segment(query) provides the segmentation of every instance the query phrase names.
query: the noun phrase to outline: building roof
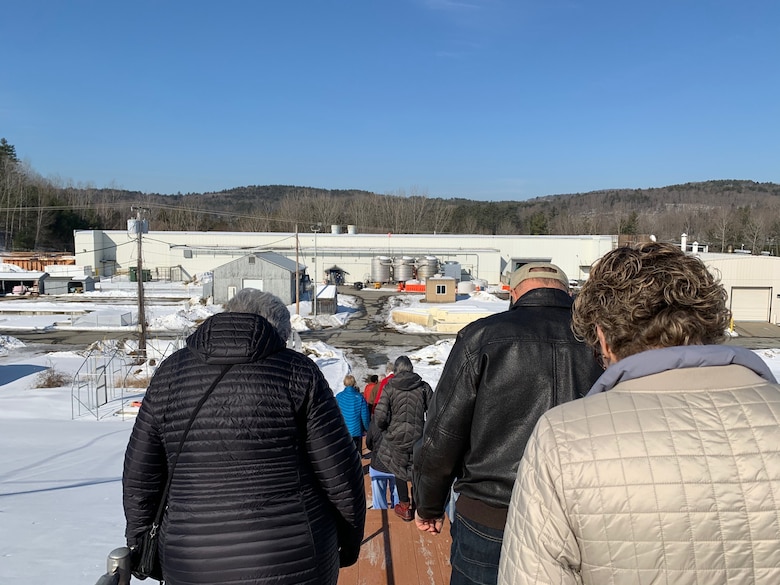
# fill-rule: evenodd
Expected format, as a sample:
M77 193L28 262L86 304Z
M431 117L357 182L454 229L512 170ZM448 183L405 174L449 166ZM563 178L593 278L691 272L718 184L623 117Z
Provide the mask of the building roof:
M296 262L278 253L271 251L254 252L254 256L261 258L270 263L278 266L291 272L296 272ZM298 272L304 272L307 266L298 263Z
M33 280L37 280L48 277L48 273L37 271L19 271L21 272L13 271L0 272L0 280L7 281Z
M46 280L49 281L60 281L77 282L91 280L95 280L92 276L86 275L78 275L74 276L61 274L49 274Z

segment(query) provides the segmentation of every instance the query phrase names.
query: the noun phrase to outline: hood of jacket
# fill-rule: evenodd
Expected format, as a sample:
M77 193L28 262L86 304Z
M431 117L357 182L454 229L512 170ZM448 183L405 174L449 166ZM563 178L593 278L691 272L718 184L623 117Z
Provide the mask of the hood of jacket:
M401 391L411 391L421 386L423 382L422 378L417 374L413 372L404 372L399 374L395 374L393 378L390 379L389 383L393 385L394 388Z
M186 339L187 347L198 356L205 364L236 364L253 362L283 350L286 345L274 328L265 318L255 314L226 312L213 315L203 322L199 328Z
M753 352L744 348L720 345L689 345L648 350L626 357L607 368L588 393L589 396L610 390L621 382L627 381L666 371L684 368L692 368L712 366L740 365L749 369L771 383L776 383L774 376L764 361Z

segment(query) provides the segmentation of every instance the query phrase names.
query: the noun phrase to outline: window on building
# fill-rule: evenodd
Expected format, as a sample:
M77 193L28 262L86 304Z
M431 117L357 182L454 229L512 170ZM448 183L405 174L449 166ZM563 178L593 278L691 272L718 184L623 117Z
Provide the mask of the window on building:
M436 294L439 295L445 295L446 293L447 286L443 284L437 284L436 287Z
M184 249L183 252L183 257L186 258L191 258L193 257L192 250L190 249Z
M254 256L249 256L248 260L249 264L254 264L256 260L256 257Z

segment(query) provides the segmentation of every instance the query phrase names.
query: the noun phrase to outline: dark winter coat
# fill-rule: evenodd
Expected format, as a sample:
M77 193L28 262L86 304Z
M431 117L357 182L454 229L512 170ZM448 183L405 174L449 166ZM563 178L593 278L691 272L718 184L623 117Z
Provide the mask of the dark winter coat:
M445 365L433 399L423 438L415 453L415 480L417 512L422 518L443 517L453 480L457 478L454 490L460 494L457 505L460 514L487 525L486 516L474 517L464 506L476 501L483 504L482 512L496 511L499 526L503 527L520 461L528 439L540 416L554 406L584 396L602 372L591 350L575 338L571 330L572 299L565 291L550 288L538 288L523 294L506 312L480 319L461 330Z
M394 375L384 389L374 414L377 426L383 432L383 436L373 460L378 462L381 468L387 470L398 478L405 481L411 480L412 453L415 442L421 438L425 422L425 415L432 397L432 389L417 373L406 372Z
M125 455L123 493L128 546L134 546L144 529L151 524L174 454L193 409L225 364L234 364L204 403L191 428L175 469L162 527L160 553L167 584L336 584L339 568L356 562L363 533L366 508L361 463L332 393L318 368L310 359L288 348L267 320L253 314L223 313L208 318L187 341L187 346L161 363L143 400Z

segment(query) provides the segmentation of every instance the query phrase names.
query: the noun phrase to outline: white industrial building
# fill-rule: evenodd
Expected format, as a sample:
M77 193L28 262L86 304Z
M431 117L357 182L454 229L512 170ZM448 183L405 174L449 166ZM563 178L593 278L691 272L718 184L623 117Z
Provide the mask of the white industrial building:
M550 261L560 266L572 280L586 280L592 263L618 245L618 237L609 235L550 236L529 236L374 234L341 233L335 227L331 233L295 233L201 232L149 232L142 235L143 266L156 278L188 281L198 274L211 271L232 261L259 252L272 251L305 266L311 279L320 282L325 281L327 270L336 266L346 271L346 283L402 281L438 274L496 285L517 266L532 261ZM760 321L780 324L780 257L708 253L703 245L688 245L684 234L680 246L700 257L720 279L729 296L730 307L736 321ZM76 264L94 267L97 275L106 276L128 273L131 267L137 266L138 234L119 230L86 230L74 232Z
M304 233L297 234L274 232L259 233L241 232L191 232L151 231L142 235L143 268L151 270L153 277L187 280L238 258L261 251L272 251L305 265L312 280L323 282L326 269L336 265L349 274L345 282L409 280L413 275L412 267L436 259L440 267L458 265L463 279L477 279L493 285L500 284L501 276L522 264L532 261L550 261L560 266L573 281L586 279L591 263L616 246L617 237L605 235L554 236L424 235L400 234ZM137 234L124 231L81 230L74 233L76 264L93 266L100 277L124 273L137 264ZM395 276L405 274L400 278L386 277L389 265L393 265Z

